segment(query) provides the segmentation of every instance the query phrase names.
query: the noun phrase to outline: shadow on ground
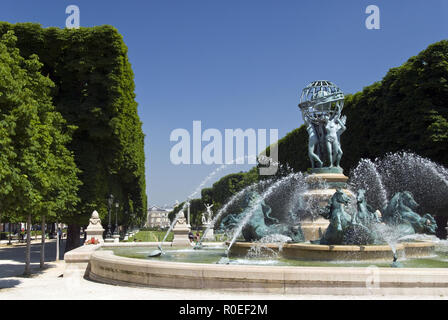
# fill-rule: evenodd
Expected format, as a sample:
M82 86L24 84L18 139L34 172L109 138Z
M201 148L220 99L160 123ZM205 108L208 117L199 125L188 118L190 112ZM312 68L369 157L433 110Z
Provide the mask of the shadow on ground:
M13 261L21 263L25 263L26 245L13 245L15 246L1 247L0 250L0 269L3 265L2 261ZM47 242L45 245L45 262L52 262L56 260L56 242ZM40 261L40 251L41 243L37 244L31 244L31 262L35 263ZM64 256L65 246L65 241L63 241L60 246L59 253L59 259L63 260ZM1 278L1 271L0 276Z
M2 289L7 289L12 288L20 284L21 282L20 280L12 279L0 279L0 294Z
M25 264L11 264L3 263L1 264L0 265L1 270L0 273L0 280L7 278L32 278L41 274L46 270L50 268L54 268L56 266L52 265L48 265L48 264L42 269L40 268L40 264L38 263L32 263L31 266L31 275L25 276L23 275L25 268ZM2 288L1 284L0 288Z
M2 274L7 272L13 275L9 276L0 277L0 294L2 289L8 289L13 288L17 286L22 283L21 279L27 279L37 277L42 274L47 270L56 267L56 265L45 265L45 267L41 269L38 264L31 264L31 275L23 275L24 269L24 265L18 264L1 264Z

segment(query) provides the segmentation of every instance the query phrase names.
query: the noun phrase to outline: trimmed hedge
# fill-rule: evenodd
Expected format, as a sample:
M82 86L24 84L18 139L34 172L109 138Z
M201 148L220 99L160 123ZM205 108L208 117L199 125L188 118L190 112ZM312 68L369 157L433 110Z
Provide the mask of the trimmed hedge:
M0 36L12 29L18 38L17 45L22 56L27 57L36 53L43 64L42 74L51 78L55 85L52 91L52 97L57 110L62 114L69 124L77 127L69 148L74 153L76 165L82 172L79 177L83 184L79 191L80 202L76 214L64 217L66 223L81 225L86 225L93 210L97 210L103 220L107 217L107 197L111 192L120 203L120 224L138 224L146 219L145 164L144 137L135 99L133 73L127 55L127 49L122 37L114 27L106 26L74 29L42 28L39 24L29 23L12 24L0 21ZM129 220L134 216L134 222Z

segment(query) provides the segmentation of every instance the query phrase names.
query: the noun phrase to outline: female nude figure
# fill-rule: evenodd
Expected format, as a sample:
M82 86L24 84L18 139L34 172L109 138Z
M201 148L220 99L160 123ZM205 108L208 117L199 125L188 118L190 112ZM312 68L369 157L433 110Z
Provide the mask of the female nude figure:
M315 168L315 162L317 162L317 166L320 168L322 167L323 163L319 157L314 151L316 146L319 146L319 138L315 129L312 123L305 117L304 121L307 127L307 131L309 135L309 139L308 152L309 156L312 166L312 168Z
M346 130L345 123L345 116L341 119L338 113L333 119L329 119L329 116L326 117L325 124L325 132L326 130L325 140L328 153L328 156L330 164L330 168L334 167L334 163L340 169L340 161L342 157L343 153L341 148L340 139L341 134Z

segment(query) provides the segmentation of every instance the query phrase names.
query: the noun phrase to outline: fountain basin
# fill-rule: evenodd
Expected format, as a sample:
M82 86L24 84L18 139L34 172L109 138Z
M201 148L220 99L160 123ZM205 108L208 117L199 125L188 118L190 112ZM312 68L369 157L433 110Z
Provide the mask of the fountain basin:
M348 245L323 245L300 243L291 244L287 243L281 246L281 251L278 243L266 243L260 244L245 242L235 242L232 247L229 254L231 256L237 256L241 257L246 256L251 248L258 245L263 250L269 251L277 253L282 257L288 259L293 259L323 261L391 261L393 254L390 245L370 245L366 246ZM434 255L435 249L435 244L430 242L404 242L396 245L397 254L399 258L422 258Z
M88 277L92 280L115 285L141 286L171 288L272 293L283 294L318 294L347 295L396 294L400 295L413 294L444 295L448 294L448 268L403 268L399 269L389 268L368 268L352 267L348 268L330 267L307 267L228 265L158 261L130 258L118 256L108 249L92 252L89 263ZM371 285L372 276L377 276L379 283Z

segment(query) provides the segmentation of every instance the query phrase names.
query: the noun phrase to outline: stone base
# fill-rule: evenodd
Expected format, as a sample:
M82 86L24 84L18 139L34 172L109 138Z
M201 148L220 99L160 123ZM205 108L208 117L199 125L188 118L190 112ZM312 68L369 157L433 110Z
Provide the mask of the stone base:
M303 221L301 224L301 228L306 242L307 241L312 241L321 239L321 238L325 232L329 225L329 221L325 219L321 218L314 221Z
M312 168L308 169L308 172L312 174L343 174L343 169L339 167L331 167L333 168L328 167L324 167L322 168Z
M120 236L118 235L113 235L114 243L119 243L119 240Z
M347 186L348 177L346 176L342 173L315 173L311 174L306 177L306 182L310 184L315 183L319 181L324 181L332 188L346 188Z
M336 188L342 188L342 191L348 195L355 202L355 195L346 188L346 183L349 178L342 173L342 169L334 168L335 172L329 172L327 168L321 168L319 169L313 169L313 172L320 172L318 173L314 173L306 177L307 183L312 186L320 181L325 181L329 187L328 189L310 189L302 195L304 201L314 202L319 208L323 209L328 205L329 201L336 191ZM306 241L319 240L325 232L329 224L329 221L321 217L319 217L313 221L310 217L301 222L302 230ZM316 217L319 213L315 212L310 214L312 214Z
M65 268L63 276L65 279L73 277L76 278L81 278L88 275L89 271L89 264L90 258L93 253L94 252L102 247L102 245L84 245L68 252L64 254Z
M186 225L176 225L174 229L173 228L174 237L172 242L172 246L190 246L191 244L188 235L191 229Z
M105 243L113 243L116 241L112 238L107 238L103 241L105 241Z
M204 240L215 240L214 231L213 227L212 229L211 227L207 232L206 236L205 236ZM209 225L203 225L202 227L204 231L208 228Z
M448 296L448 268L420 268L416 269L400 268L375 268L375 274L380 281L372 286L365 285L372 283L372 274L367 268L353 267L348 268L334 267L299 267L230 265L187 263L170 262L128 258L115 256L111 250L95 251L90 258L90 269L88 277L92 280L109 284L117 285L188 289L198 289L204 292L208 290L234 292L246 292L306 295L348 295L359 296L386 295L409 296L413 298L418 295L441 296Z
M87 242L93 238L94 238L100 242L100 243L104 243L103 235L104 229L91 230L87 229L86 230L86 235L87 233L86 240Z
M280 255L285 258L290 259L295 259L309 261L392 261L393 254L389 245L373 245L367 246L345 245L336 245L332 246L301 243L288 244L288 243L283 245ZM408 242L402 243L396 245L397 254L399 258L417 258L426 257L434 254L435 244L428 242ZM246 256L250 248L254 246L254 243L244 242L237 242L231 247L230 256ZM278 252L279 248L279 244L274 243L262 245L272 250Z

